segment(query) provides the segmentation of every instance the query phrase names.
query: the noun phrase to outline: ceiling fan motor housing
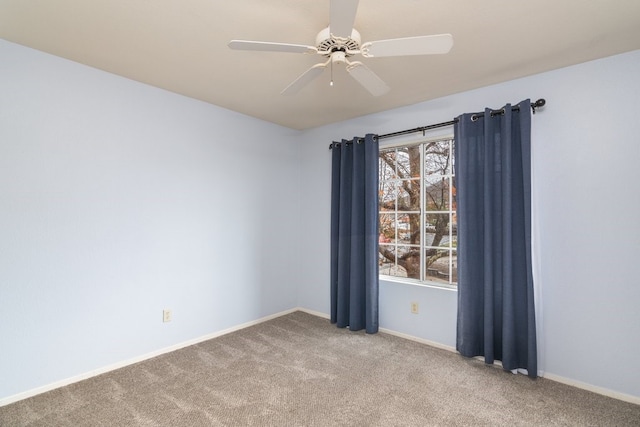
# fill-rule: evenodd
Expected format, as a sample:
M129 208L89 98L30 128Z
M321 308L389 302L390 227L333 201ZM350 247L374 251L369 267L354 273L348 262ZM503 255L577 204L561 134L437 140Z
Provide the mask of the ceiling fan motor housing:
M340 62L344 62L344 57L354 56L350 51L357 51L360 49L361 39L360 34L357 30L353 29L350 37L344 38L335 36L330 33L330 28L328 27L318 33L316 40L316 46L320 54L333 57L332 53L334 54L340 51L344 54ZM331 59L335 62L338 62L334 59Z

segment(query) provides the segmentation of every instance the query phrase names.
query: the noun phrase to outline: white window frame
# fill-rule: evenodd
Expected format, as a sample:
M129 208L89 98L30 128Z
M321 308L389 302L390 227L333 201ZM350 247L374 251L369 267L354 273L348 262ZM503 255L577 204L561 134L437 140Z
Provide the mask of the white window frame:
M450 214L449 224L453 223L451 216L456 214L455 210L451 208L454 197L453 190L452 180L455 175L454 166L454 160L452 155L451 162L451 174L445 175L449 180L449 199L450 209L447 211L427 211L426 207L425 184L426 179L425 172L425 145L432 142L449 140L450 150L453 150L454 136L449 134L427 138L423 138L409 142L405 141L382 145L378 148L380 152L396 148L400 148L416 146L420 146L420 210L419 211L398 211L397 209L392 212L384 212L379 210L379 215L385 213L395 213L397 220L398 214L413 213L419 213L420 215L420 274L421 279L412 278L379 274L380 279L387 281L405 283L424 286L441 288L454 290L458 289L457 282L447 283L431 280L426 275L425 251L434 247L425 245L426 217L429 214ZM396 226L396 238L394 244L383 244L386 246L393 246L397 253L398 246L406 247L411 245L399 243L397 237L398 230ZM449 242L453 242L453 227L449 226ZM449 277L452 277L453 262L449 262ZM455 247L448 247L450 252L456 251Z

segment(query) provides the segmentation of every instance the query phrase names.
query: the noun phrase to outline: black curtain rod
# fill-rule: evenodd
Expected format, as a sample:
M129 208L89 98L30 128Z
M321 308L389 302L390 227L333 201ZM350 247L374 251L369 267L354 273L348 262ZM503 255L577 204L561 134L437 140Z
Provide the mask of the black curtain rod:
M458 118L450 121L429 125L407 130L400 131L381 135L377 135L378 140L402 135L420 132L453 125L458 122ZM546 103L545 99L542 98L530 104L533 114L535 114L537 108L543 107ZM477 118L484 116L484 113L477 113L472 116L472 120L477 120ZM503 114L503 110L491 111L491 116ZM512 106L512 111L519 111L519 106ZM333 145L340 143L335 141L328 148L333 149Z

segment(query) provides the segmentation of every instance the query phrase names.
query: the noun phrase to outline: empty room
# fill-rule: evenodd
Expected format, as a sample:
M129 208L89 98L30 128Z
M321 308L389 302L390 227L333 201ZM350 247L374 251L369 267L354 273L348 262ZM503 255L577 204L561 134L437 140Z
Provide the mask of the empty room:
M640 425L640 226L635 212L640 210L640 2L633 0L554 1L338 0L222 1L186 0L0 0L0 426L190 425L386 426L463 425Z

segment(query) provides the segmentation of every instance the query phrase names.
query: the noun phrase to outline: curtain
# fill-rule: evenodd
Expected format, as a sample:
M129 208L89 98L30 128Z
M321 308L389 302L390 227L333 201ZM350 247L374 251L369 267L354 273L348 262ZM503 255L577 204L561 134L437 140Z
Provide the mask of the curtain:
M374 135L368 133L365 138L355 138L351 141L344 140L340 143L332 143L331 241L331 322L342 328L347 327L354 331L365 329L367 333L376 333L378 328L378 141Z
M531 123L530 100L521 101L516 111L509 103L500 111L485 110L484 114L464 114L458 117L454 128L455 142L455 162L458 233L458 289L457 350L465 357L483 356L488 365L499 359L505 370L526 369L529 377L537 377L537 358L531 246Z

